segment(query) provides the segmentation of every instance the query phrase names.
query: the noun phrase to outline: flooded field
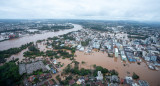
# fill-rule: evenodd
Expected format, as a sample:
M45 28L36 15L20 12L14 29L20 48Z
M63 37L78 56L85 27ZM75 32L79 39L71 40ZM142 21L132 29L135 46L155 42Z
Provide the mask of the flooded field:
M15 47L19 47L24 44L31 42L36 42L37 40L48 39L46 38L51 37L65 34L70 32L75 31L82 29L82 26L76 24L72 24L74 25L74 28L73 29L61 30L57 32L48 32L41 34L32 35L26 36L23 37L10 40L5 40L7 41L0 42L0 50L4 50Z
M139 75L141 80L145 80L148 81L151 86L160 86L160 81L159 83L160 77L160 71L156 71L148 69L148 66L143 62L139 65L136 63L127 63L129 62L123 63L121 60L121 58L116 58L118 59L114 58L108 57L107 53L99 52L95 52L89 55L84 54L84 52L82 52L76 51L77 58L76 56L75 58L76 60L81 63L83 61L87 62L85 63L87 64L81 64L80 67L83 68L92 69L94 64L98 65L96 66L101 66L110 70L114 69L119 73L119 77L121 78L125 78L125 76L132 76L133 72L134 72ZM123 65L126 64L126 66Z

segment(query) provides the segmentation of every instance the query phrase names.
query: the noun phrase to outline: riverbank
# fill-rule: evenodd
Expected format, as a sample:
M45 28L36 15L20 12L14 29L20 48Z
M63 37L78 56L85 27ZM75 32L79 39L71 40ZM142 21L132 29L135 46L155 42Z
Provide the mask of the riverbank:
M75 27L71 29L61 30L57 32L48 32L40 34L38 34L26 36L19 38L11 40L7 40L2 42L0 42L0 48L1 52L2 50L6 50L10 48L19 47L24 44L31 42L36 42L37 40L41 40L46 39L50 37L52 37L65 34L70 32L75 31L82 29L82 26L81 25L73 24L74 26Z

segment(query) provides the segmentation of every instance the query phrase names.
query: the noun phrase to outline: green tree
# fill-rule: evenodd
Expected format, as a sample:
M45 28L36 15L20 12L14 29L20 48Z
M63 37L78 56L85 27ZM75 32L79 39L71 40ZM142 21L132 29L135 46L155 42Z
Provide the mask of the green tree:
M21 76L19 74L19 69L17 65L13 62L9 62L7 63L6 63L2 66L0 66L0 86L11 86L19 84L21 80Z
M139 79L139 76L135 73L133 73L132 78L135 79Z

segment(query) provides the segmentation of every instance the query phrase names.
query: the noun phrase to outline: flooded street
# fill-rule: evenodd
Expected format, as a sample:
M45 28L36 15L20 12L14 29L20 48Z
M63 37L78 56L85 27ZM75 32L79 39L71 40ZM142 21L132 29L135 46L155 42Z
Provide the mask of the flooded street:
M95 52L89 55L84 54L84 52L82 52L76 51L77 58L76 56L75 58L76 60L81 63L83 61L87 62L85 63L87 64L81 64L80 67L83 68L92 69L94 64L98 65L96 66L101 66L110 70L114 69L119 73L119 77L121 78L125 78L125 76L132 76L133 72L134 72L138 75L139 75L141 80L145 80L148 81L151 86L159 86L160 84L159 79L160 81L160 75L159 77L160 71L156 71L148 69L147 65L143 62L139 65L136 63L130 63L126 62L127 65L126 66L122 65L125 63L121 62L121 58L112 58L108 57L107 53L99 52Z
M31 42L36 42L37 40L48 39L46 38L51 37L65 34L70 32L75 31L82 29L82 26L76 24L72 24L74 25L74 28L73 29L61 30L57 32L47 32L42 34L38 34L27 36L21 37L23 38L18 38L10 40L5 40L7 41L0 42L0 50L5 50L10 48L19 47L24 44Z
M59 82L56 78L57 75L60 75L61 79L64 77L60 74L62 73L64 68L69 64L71 63L71 60L67 59L63 59L61 58L56 60L58 61L56 62L61 62L61 64L64 64L63 67L59 68L59 72L57 73L52 75L52 77L56 82L57 83L59 84Z

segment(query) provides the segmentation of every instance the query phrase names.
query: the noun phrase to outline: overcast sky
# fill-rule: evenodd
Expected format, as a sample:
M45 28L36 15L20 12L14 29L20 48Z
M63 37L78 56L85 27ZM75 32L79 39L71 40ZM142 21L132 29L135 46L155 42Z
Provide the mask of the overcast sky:
M0 0L0 19L94 19L113 20L136 20L145 21L143 20L152 21L160 21L160 0Z

